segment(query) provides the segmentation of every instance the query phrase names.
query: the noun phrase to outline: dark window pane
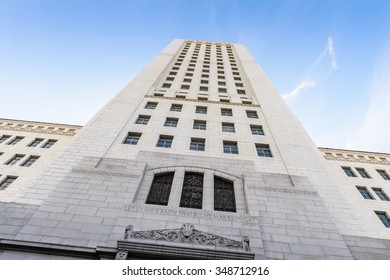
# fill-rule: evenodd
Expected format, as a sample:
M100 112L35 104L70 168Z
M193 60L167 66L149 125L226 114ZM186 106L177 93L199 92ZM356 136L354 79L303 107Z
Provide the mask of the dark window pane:
M170 173L160 174L155 175L148 195L146 203L149 204L164 205L168 205L168 202L172 184L174 175L174 171Z
M235 200L234 187L233 182L228 181L218 177L214 177L214 210L221 211L236 212L236 205Z
M203 174L199 173L186 172L185 174L182 191L180 203L180 207L182 207L200 209L202 208L203 188Z

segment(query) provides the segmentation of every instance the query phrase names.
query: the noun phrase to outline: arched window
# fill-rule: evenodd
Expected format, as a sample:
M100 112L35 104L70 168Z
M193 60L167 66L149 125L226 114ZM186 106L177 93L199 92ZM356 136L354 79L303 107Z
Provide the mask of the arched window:
M234 186L233 182L227 180L216 176L214 178L214 210L219 211L237 212L236 211L236 207L234 190Z
M185 173L183 185L180 203L180 207L202 209L203 187L203 179L204 175L202 173L186 172Z
M168 172L170 173L165 173L155 174L146 202L148 204L164 205L168 205L168 202L174 175L174 172Z

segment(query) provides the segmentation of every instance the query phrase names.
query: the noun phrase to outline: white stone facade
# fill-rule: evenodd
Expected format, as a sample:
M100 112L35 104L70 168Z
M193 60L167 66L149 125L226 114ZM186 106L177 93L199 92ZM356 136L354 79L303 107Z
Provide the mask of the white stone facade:
M36 258L46 258L48 253L58 256L67 255L76 258L124 258L269 259L347 259L390 258L390 232L374 213L390 213L389 202L378 198L366 201L355 186L366 186L375 197L375 188L381 188L384 193L390 193L388 182L375 169L389 171L389 165L380 159L389 155L376 154L379 163L362 162L331 160L338 152L318 149L267 78L242 45L185 40L174 40L131 82L72 137L61 135L57 151L49 154L41 165L29 171L0 193L2 214L0 226L0 258L35 258L30 254L12 252L16 248L34 253ZM340 166L364 167L373 179L348 178ZM31 154L30 147L24 146L16 151L4 150L0 157L3 161L14 154ZM19 172L14 166L4 165L0 174ZM19 131L21 136L38 137L32 132ZM161 174L167 175L160 184L154 183ZM152 193L158 194L154 200L150 198Z

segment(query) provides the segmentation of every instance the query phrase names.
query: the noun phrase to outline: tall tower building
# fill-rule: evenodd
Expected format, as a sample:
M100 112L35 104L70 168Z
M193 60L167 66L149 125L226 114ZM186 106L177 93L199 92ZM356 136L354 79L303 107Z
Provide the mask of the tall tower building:
M340 162L336 150L318 149L267 78L243 45L213 42L185 40L174 40L137 76L72 137L57 157L52 157L45 168L35 174L36 179L19 186L15 180L1 191L0 258L42 258L151 259L329 259L390 258L390 235L385 223L390 209L388 205L380 204L362 219L359 201L361 191L343 177L345 162ZM385 164L379 170L387 173L388 165L379 160L390 156L382 153L375 164ZM386 181L383 191L390 186ZM7 201L1 198L7 193Z

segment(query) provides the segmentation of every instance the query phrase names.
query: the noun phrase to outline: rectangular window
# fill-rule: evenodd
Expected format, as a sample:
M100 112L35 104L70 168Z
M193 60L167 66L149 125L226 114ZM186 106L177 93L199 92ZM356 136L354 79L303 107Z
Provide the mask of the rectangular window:
M250 125L252 135L264 135L264 132L262 126L256 125Z
M158 147L167 148L171 148L172 143L173 139L173 136L160 135L159 139L156 146Z
M384 180L390 180L390 177L388 173L384 170L377 170L377 171L381 176Z
M181 85L181 89L185 90L189 90L190 86L191 85Z
M374 191L377 196L383 201L389 201L389 199L387 195L385 193L381 188L373 188Z
M226 93L227 91L227 89L225 88L218 88L218 92L221 93Z
M182 108L182 105L180 104L172 104L170 110L170 111L181 112Z
M169 172L171 173L155 174L154 176L152 184L146 201L146 204L164 205L168 205L169 198L173 180L174 176L174 172Z
M348 177L357 177L350 167L342 167L343 171L345 172Z
M24 167L29 167L36 162L39 157L40 156L31 156L22 164L20 165Z
M382 223L383 223L386 228L390 228L390 220L386 212L375 212L378 217Z
M224 153L231 154L236 154L240 153L238 151L237 142L227 141L223 141L223 145Z
M219 81L218 84L218 85L222 86L226 86L226 82Z
M371 178L367 172L366 172L364 168L356 168L356 169L361 176L361 177L366 178Z
M202 209L203 191L203 183L204 175L201 173L185 172L180 202L180 207L192 208L197 209Z
M35 138L37 139L33 139L35 140L29 144L28 147L35 147L39 145L44 139L40 138Z
M158 103L156 102L147 102L147 103L144 108L147 109L153 109L153 111L156 107Z
M167 76L166 81L173 81L174 79L174 77L168 77Z
M256 111L246 111L247 117L250 118L256 118L257 120L258 116Z
M215 176L214 179L214 209L215 211L219 211L236 212L236 205L235 200L234 187L233 182Z
M224 116L233 116L232 111L232 109L225 108L221 108L221 115Z
M139 115L138 120L137 118L136 124L145 125L147 125L150 119L150 116L143 115Z
M14 165L20 161L25 155L17 154L15 155L9 160L4 164L8 165Z
M372 200L373 199L374 199L367 189L366 187L356 187L360 193L363 197L363 198Z
M269 145L265 144L255 144L258 156L265 157L272 157L272 156Z
M57 141L58 140L50 139L41 147L44 148L48 149L51 148Z
M129 132L127 136L123 142L123 144L137 145L138 142L142 134L140 133Z
M222 126L222 131L225 132L235 132L235 130L234 123L224 123L223 121Z
M246 94L245 90L241 89L237 89L237 93L240 94L246 95L244 94Z
M15 145L21 141L24 137L18 137L20 136L16 137L6 144L9 145Z
M183 99L187 98L186 97L186 95L176 95L176 98Z
M162 85L162 88L170 88L171 86L171 84L165 83Z
M0 190L4 190L5 189L14 182L17 178L18 177L12 176L6 176L6 177L0 184Z
M200 120L194 120L193 129L204 130L206 130L206 121Z
M171 127L177 127L178 121L178 119L176 118L166 118L166 120L164 124L164 126Z
M182 80L184 81L182 82L189 83L193 80L186 78Z
M3 135L0 139L0 144L4 142L10 138L12 136L7 135Z
M208 80L201 80L201 84L208 84Z
M205 87L201 86L200 89L200 91L208 91L208 87Z
M203 106L196 106L196 113L201 114L207 114L207 107Z
M243 83L235 83L236 87L243 87Z
M205 151L205 139L199 138L191 138L190 149L190 150L201 151Z

